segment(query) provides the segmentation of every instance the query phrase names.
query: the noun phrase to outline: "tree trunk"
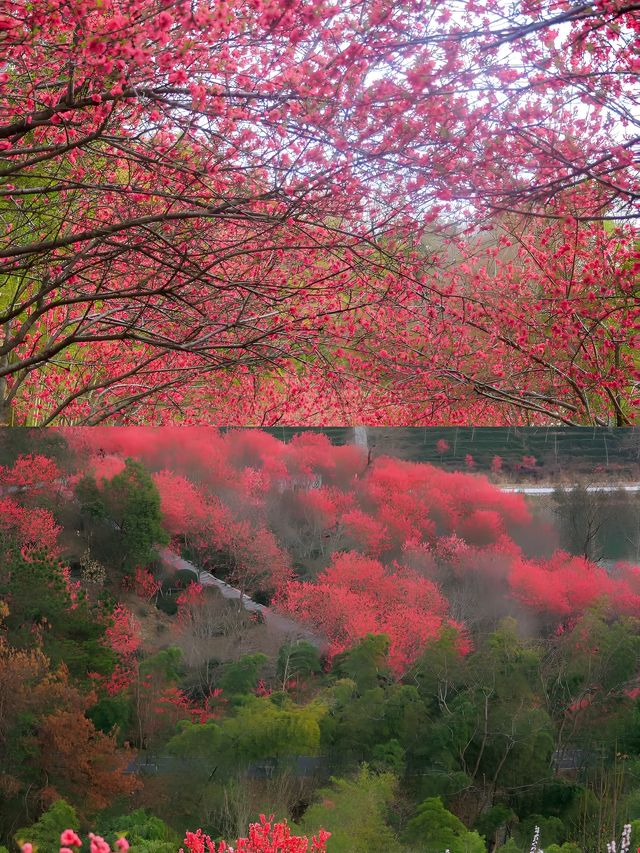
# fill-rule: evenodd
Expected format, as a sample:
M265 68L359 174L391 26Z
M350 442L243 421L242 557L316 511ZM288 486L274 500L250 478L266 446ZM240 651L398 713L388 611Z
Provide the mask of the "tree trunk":
M11 409L7 399L7 380L5 376L1 376L0 379L0 428L10 426L11 413ZM0 360L0 367L4 367L7 361L7 356L5 355Z

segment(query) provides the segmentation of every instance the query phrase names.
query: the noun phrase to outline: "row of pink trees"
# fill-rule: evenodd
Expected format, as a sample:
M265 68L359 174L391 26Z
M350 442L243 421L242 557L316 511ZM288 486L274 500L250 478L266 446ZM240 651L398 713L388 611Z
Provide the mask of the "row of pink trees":
M124 453L137 453L153 468L164 468L154 475L166 524L176 543L187 543L200 565L227 576L244 591L269 593L275 606L326 638L330 656L343 651L368 633L386 633L390 639L389 661L399 676L447 623L457 628L459 651L469 650L475 625L510 613L533 619L554 631L594 606L629 615L640 614L640 568L622 563L610 572L592 561L560 551L552 525L533 516L523 495L502 492L484 477L386 457L369 460L358 446L333 447L326 436L305 433L286 444L262 432L240 431L222 435L213 430L125 429L93 428L75 437L87 450L104 449L93 464L112 468Z

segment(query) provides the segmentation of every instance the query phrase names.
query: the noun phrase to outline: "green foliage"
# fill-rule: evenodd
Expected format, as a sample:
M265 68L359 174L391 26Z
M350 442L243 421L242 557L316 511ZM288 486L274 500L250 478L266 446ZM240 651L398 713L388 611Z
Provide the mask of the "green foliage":
M104 497L93 476L87 474L80 479L76 485L75 491L77 499L79 500L82 512L92 518L97 519L102 519L106 518L106 509L104 501Z
M582 616L574 630L567 634L565 641L561 646L563 671L563 680L560 686L567 684L573 691L567 698L571 698L589 684L596 683L600 685L603 692L614 690L624 684L635 674L640 656L640 621L629 617L621 617L612 622L594 608Z
M512 810L503 804L496 804L482 814L475 823L474 829L488 840L494 839L498 830L513 820L515 816Z
M18 846L27 841L31 843L42 853L53 853L60 848L60 833L66 829L78 830L80 825L75 809L65 801L61 799L53 803L34 824L29 827L18 830L13 837Z
M239 660L227 663L224 668L219 684L225 696L231 698L250 694L256 687L261 670L268 660L267 656L262 653L243 655Z
M623 813L627 815L629 821L633 821L640 818L640 788L633 788L627 795L624 802ZM632 771L635 771L635 766Z
M71 598L67 591L62 573L63 563L43 549L32 554L27 561L20 552L15 551L9 555L3 567L3 584L0 579L0 597L11 601L11 607L5 623L13 639L23 629L29 630L35 624L57 625L64 621L72 603Z
M421 853L442 853L446 848L452 853L486 853L485 842L477 832L468 830L460 820L450 812L446 810L440 797L426 799L419 805L415 815L408 823L404 836L405 841L413 844L415 850Z
M346 768L365 761L379 769L389 769L401 772L406 761L424 736L425 716L416 689L407 685L387 684L353 695L353 681L344 681L339 698L334 689L327 692L326 699L332 706L332 714L324 719L322 725L323 749L329 753L335 766Z
M550 845L554 844L558 845L563 843L566 839L567 835L567 829L564 823L557 817L550 817L539 814L532 814L523 819L514 829L513 833L515 838L521 846L528 847L534 834L536 825L540 831L540 846L546 849Z
M401 776L405 768L406 751L397 739L392 739L382 744L376 744L372 751L372 760L371 765L373 769L380 772L387 771L391 772L397 776Z
M138 809L128 814L105 818L98 822L96 830L113 847L117 838L124 837L129 841L132 850L150 853L174 853L182 839L165 822L158 817L150 814L144 809Z
M217 722L212 720L203 723L194 723L185 720L178 723L177 733L170 739L167 745L168 752L182 758L193 758L199 756L220 760L224 759L222 726Z
M98 623L70 618L68 628L72 636L64 637L51 637L49 641L45 643L45 649L53 664L63 662L75 678L82 680L86 678L87 673L94 672L104 675L111 673L115 665L116 655L111 649L103 645L102 641L103 627ZM91 636L98 633L100 636Z
M63 564L45 551L32 553L27 560L17 551L9 557L3 574L4 582L0 579L0 597L12 601L9 613L4 622L8 641L16 647L30 648L33 643L33 625L40 627L43 649L54 666L64 663L72 676L85 682L89 671L106 675L110 674L117 660L114 652L103 643L106 627L105 613L101 608L90 604L80 593L73 602L62 574Z
M574 782L560 778L552 778L547 780L541 785L518 791L512 797L512 804L515 811L518 815L542 814L559 817L566 822L568 813L573 809L576 802L583 792L583 788Z
M545 853L582 853L580 847L576 843L572 842L566 842L561 845L556 844L552 844L545 847Z
M318 753L320 744L320 731L319 722L326 712L326 706L318 702L311 703L305 706L297 706L290 702L286 703L281 707L277 707L266 698L253 701L239 709L236 715L226 720L223 725L224 734L231 744L237 744L238 754L249 760L272 757L303 755L314 755Z
M322 667L318 649L312 644L302 639L282 645L279 651L277 665L277 677L283 683L290 679L305 678L321 671Z
M516 788L548 776L550 758L554 748L553 723L536 693L540 659L539 651L530 643L519 638L515 621L509 618L489 637L487 642L467 658L446 693L446 709L441 703L437 733L446 752L463 756L467 767L472 768L473 776L499 785Z
M446 697L448 687L453 686L462 680L465 661L461 657L457 649L458 633L452 626L444 626L438 637L427 646L406 677L412 683L417 685L420 693L433 709L437 709L438 697Z
M496 853L525 853L525 848L519 845L514 838L510 838L505 844L497 848ZM527 852L530 848L530 841L526 848Z
M114 732L125 732L130 723L132 713L130 701L126 696L109 696L101 699L91 708L86 712L86 716L90 719L98 730L108 734Z
M331 715L324 719L322 725L323 750L330 754L333 762L342 767L357 765L370 758L372 749L379 743L387 742L394 735L385 724L386 694L382 688L368 691L364 696L354 693L354 682L350 680L340 681L341 687L338 698L333 690L326 697L332 708Z
M177 682L184 676L184 668L183 653L179 647L172 646L144 659L140 664L139 669L141 677L151 673L159 675L164 681L171 682Z
M464 771L451 771L441 767L429 767L425 774L419 781L417 788L421 799L426 799L430 797L440 797L445 804L455 797L473 786L473 781Z
M267 697L249 697L244 705L237 707L235 714L219 722L213 721L201 724L184 721L179 724L179 731L168 744L169 751L176 755L186 757L200 757L209 760L226 773L246 767L249 763L269 758L284 759L300 755L317 755L320 745L320 721L327 711L326 705L316 701L301 707L287 700L279 707Z
M96 519L109 519L120 533L120 551L121 566L128 570L137 565L145 565L153 558L155 546L168 543L168 536L163 528L159 494L151 476L141 462L128 458L125 463L125 468L110 480L103 478L101 486L85 476L78 485L76 491L84 512Z
M368 633L363 639L349 649L335 657L333 663L333 670L338 677L344 677L354 680L360 692L375 688L379 683L381 679L389 680L388 657L390 638L384 634L377 635Z
M370 853L375 850L383 850L387 853L400 853L402 846L387 821L395 796L397 783L396 777L389 773L376 774L364 765L354 779L332 778L330 786L317 792L317 802L308 808L300 824L301 830L310 837L323 827L331 831L330 847L331 853Z
M598 796L591 789L581 788L562 817L568 828L569 837L578 838L585 846L595 848L600 846L602 823L602 810L606 803L602 798Z

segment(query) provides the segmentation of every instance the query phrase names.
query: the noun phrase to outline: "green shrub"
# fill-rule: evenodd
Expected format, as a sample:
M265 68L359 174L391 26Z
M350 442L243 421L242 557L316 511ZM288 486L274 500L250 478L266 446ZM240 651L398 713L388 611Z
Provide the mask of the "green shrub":
M106 697L102 699L87 711L86 715L93 723L97 729L107 734L111 733L114 729L124 730L128 726L131 716L131 708L128 699L121 696L116 696L112 697Z
M117 838L123 836L129 841L132 851L148 853L175 853L180 841L179 836L161 819L143 809L137 809L129 814L106 818L99 822L96 828L97 833L101 835L113 846Z
M177 596L164 594L166 595L159 596L156 604L157 608L168 615L172 616L176 615L178 608L177 602L176 600Z
M24 842L29 841L43 853L52 853L60 848L60 834L66 829L79 830L79 820L75 809L64 800L60 799L51 805L32 826L18 830L13 837L19 848Z

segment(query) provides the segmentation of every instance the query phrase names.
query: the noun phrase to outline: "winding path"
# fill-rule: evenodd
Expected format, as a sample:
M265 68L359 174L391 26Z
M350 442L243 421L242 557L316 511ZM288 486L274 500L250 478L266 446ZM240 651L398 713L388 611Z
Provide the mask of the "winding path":
M194 565L166 547L158 551L162 563L167 567L176 570L188 571L194 574L202 586L215 586L226 600L242 600L242 605L247 611L261 614L266 624L284 634L291 640L303 639L320 649L326 646L326 639L295 620L290 618L254 601L248 596L205 570L200 570Z

